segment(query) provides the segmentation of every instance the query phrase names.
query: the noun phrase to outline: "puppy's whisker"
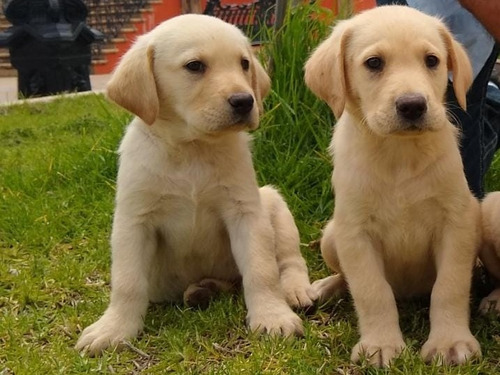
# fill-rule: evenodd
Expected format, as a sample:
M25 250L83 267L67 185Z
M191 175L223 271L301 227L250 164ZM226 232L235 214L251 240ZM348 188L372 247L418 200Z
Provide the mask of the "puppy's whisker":
M458 108L460 107L454 105L450 103L449 103L447 104L446 105L446 114L447 118L461 130L462 130L462 124L461 124L459 119L455 113L452 110L453 107Z
M375 134L373 130L368 124L368 119L361 109L359 109L358 112L360 120L361 127L367 132L371 135Z
M368 125L368 121L366 117L362 117L360 122L361 126L362 129L371 136L375 134L375 133L371 127L369 126Z

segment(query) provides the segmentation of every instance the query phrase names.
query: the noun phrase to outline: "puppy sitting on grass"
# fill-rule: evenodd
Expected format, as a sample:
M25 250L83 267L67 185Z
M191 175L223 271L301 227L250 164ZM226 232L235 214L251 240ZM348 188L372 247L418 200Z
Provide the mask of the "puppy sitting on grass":
M228 290L241 279L248 311L247 321L251 330L287 335L302 333L302 322L289 306L310 306L314 295L309 283L306 265L300 253L298 232L291 214L279 193L271 187L258 188L246 131L257 128L263 99L269 89L269 78L253 54L247 38L235 27L213 17L198 15L185 15L168 20L138 40L124 56L107 87L108 97L135 115L120 146L120 161L112 236L111 301L103 316L84 330L76 345L78 349L94 354L139 335L149 302L184 300L190 304L202 303L219 289Z
M469 298L472 272L480 240L480 211L478 203L469 190L464 174L458 146L458 130L448 121L444 102L448 73L452 73L454 91L461 106L466 107L465 97L472 78L470 63L464 50L453 38L442 22L409 7L383 6L360 14L335 26L331 35L313 53L305 67L306 83L312 91L329 104L338 120L330 147L334 163L332 181L335 194L335 213L325 228L321 242L322 255L328 265L336 274L313 284L322 300L342 291L348 286L353 298L359 321L360 339L352 351L352 361L358 361L365 356L372 365L387 366L405 346L399 323L396 299L431 293L430 319L431 329L420 355L427 361L438 358L446 363L463 363L469 358L480 355L480 347L469 328Z

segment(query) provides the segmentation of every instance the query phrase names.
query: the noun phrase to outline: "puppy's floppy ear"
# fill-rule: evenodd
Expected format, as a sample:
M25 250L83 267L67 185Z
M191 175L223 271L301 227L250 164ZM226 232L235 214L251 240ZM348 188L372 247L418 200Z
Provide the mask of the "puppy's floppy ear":
M471 85L473 80L471 63L467 54L462 45L455 40L447 29L444 26L441 30L441 34L444 39L448 55L447 62L448 70L452 72L453 80L453 86L456 98L460 106L465 110L467 106L466 101L466 94Z
M337 120L341 115L345 106L345 98L347 94L347 89L345 65L345 49L350 33L345 20L334 27L333 31L330 36L319 45L309 58L305 65L305 82L312 92L329 104Z
M256 97L257 102L259 107L259 111L262 112L263 110L263 105L262 101L269 91L271 86L271 82L269 77L267 73L259 61L257 57L252 54L252 88Z
M146 123L150 125L154 123L159 113L159 102L153 70L154 51L153 47L148 44L146 36L142 36L137 41L123 56L113 74L107 86L107 96L116 103L139 117Z

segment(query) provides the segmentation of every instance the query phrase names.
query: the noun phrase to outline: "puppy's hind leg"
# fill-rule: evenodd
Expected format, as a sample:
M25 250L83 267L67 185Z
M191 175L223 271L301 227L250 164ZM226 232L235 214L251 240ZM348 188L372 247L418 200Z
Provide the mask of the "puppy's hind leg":
M325 301L331 298L339 296L343 294L347 291L347 285L343 276L340 272L340 266L335 245L335 242L333 234L334 221L330 220L324 230L320 245L323 258L330 269L336 273L336 274L327 277L313 282L312 286L317 294L320 301Z
M298 230L295 224L293 217L281 195L273 188L269 186L265 186L260 189L261 200L264 210L270 217L275 237L275 241L276 257L279 269L280 281L283 290L288 304L293 307L308 307L312 305L317 296L310 284L307 267L305 262L300 253L300 240Z
M221 292L228 292L237 288L239 282L234 282L207 278L195 283L189 285L187 289L184 291L183 298L185 304L189 307L197 307L202 309L207 308L210 301L212 299Z
M490 312L493 312L499 315L500 315L500 287L498 287L492 291L488 296L483 298L480 304L479 309L482 314L486 314Z
M495 286L495 288L487 297L483 298L480 304L479 309L482 314L485 314L489 312L494 312L500 315L500 248L497 249L493 241L484 241L483 245L480 252L480 259L488 271ZM498 238L500 241L500 236Z

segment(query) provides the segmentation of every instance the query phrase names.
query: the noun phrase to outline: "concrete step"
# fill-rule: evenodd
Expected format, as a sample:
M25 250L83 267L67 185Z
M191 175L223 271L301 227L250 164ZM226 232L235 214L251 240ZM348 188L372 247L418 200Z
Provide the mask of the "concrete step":
M105 54L116 53L119 51L115 46L114 46L110 47L103 48L101 51Z
M124 33L133 33L137 32L137 29L133 26L124 26L126 27L122 27L121 32Z
M17 77L17 70L12 68L1 68L0 66L0 77Z

